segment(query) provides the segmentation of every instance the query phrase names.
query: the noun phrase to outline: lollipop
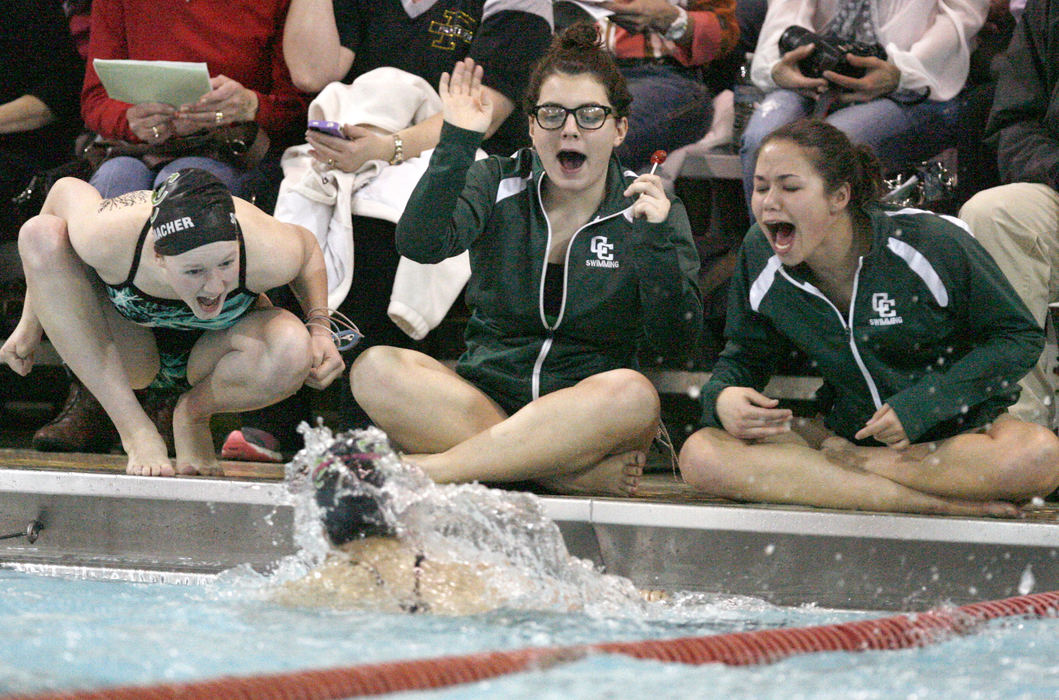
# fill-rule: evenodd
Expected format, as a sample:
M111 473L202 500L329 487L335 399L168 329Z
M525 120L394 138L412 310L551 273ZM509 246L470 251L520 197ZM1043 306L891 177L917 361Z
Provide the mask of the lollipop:
M657 167L665 162L667 156L667 152L663 150L657 150L650 156L650 162L652 163L652 167L649 174L654 174Z

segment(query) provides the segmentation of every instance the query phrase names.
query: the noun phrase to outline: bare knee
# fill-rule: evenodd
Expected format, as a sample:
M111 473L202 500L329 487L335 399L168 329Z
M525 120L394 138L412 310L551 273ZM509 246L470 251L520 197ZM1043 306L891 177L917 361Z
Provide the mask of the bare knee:
M261 348L261 366L269 368L263 374L269 383L279 391L289 394L299 389L307 377L312 365L312 349L309 335L304 327L296 318L285 315L269 321L266 339Z
M656 435L660 418L660 401L657 391L651 382L641 373L626 368L604 372L590 377L584 381L596 389L606 415L621 423L620 429L628 433L634 432L646 435L648 441Z
M47 270L53 267L57 259L61 256L69 255L73 252L65 222L58 217L43 214L35 216L26 222L20 230L18 240L18 251L24 267L28 270Z
M352 364L350 371L350 389L357 403L363 405L363 401L379 395L392 383L391 378L397 375L406 364L404 356L407 351L389 346L373 346L363 351Z
M999 453L1005 457L991 469L998 497L1015 500L1023 500L1037 496L1043 496L1055 490L1059 484L1059 438L1047 428L1033 423L1011 420L996 423L990 433L1001 443Z
M722 495L729 493L729 485L725 479L724 462L712 430L707 428L695 432L686 439L681 449L678 461L682 476L686 483L709 494Z

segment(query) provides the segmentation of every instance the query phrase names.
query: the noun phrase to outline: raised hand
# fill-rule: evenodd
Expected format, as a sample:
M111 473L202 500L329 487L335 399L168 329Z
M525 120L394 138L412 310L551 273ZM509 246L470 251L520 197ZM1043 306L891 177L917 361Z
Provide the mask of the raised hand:
M442 74L439 83L438 91L442 101L445 122L464 129L485 133L490 126L493 110L493 105L482 85L483 69L470 58L465 58L455 64L451 75L447 72Z

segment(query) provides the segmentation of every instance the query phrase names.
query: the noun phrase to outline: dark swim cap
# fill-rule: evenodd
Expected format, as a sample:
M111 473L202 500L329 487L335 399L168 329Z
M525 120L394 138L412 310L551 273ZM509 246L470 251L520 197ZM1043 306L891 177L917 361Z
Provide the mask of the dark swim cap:
M151 226L154 233L154 249L159 255L174 256L204 245L220 241L236 241L239 236L239 227L231 194L226 186L212 174L202 169L189 168L176 171L154 189L152 196Z
M375 464L381 455L361 451L357 441L351 438L344 440L339 438L331 448L329 456L314 469L312 477L316 500L323 512L323 524L329 538L335 546L354 540L371 536L394 536L395 530L385 517L380 505L380 489L386 479Z

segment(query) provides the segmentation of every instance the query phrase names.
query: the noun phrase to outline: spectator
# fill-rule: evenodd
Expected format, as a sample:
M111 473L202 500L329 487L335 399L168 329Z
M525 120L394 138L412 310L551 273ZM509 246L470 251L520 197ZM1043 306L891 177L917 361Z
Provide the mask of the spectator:
M959 213L1014 287L1040 327L1045 326L1049 303L1059 301L1059 120L1059 97L1055 96L1059 78L1059 41L1050 30L1059 19L1059 7L1048 0L1028 0L1007 51L994 62L998 82L986 130L988 142L995 147L1002 185L978 193L965 204ZM1054 359L1041 356L1032 371L1021 380L1022 395L1011 411L1026 420L1053 428L1056 424L1055 390L1053 380Z
M445 120L440 142L397 227L397 249L415 261L429 264L469 249L471 272L467 295L472 314L466 331L467 349L453 371L427 355L408 349L376 346L360 355L350 372L354 396L380 428L437 482L532 480L558 490L626 494L635 491L648 449L659 427L659 400L652 384L634 369L638 352L686 357L701 327L701 303L696 281L698 263L684 207L667 199L658 175L625 176L613 152L625 137L630 96L619 71L597 40L595 25L582 22L560 33L533 73L525 102L533 148L476 162L473 155L491 121L491 101L481 85L481 68L466 58L440 84Z
M0 359L22 376L30 370L44 331L61 357L100 402L117 429L128 458L127 472L140 475L213 474L219 471L208 421L217 413L257 408L288 396L304 383L324 389L345 368L334 344L326 311L326 275L317 242L306 230L277 221L246 202L232 197L224 184L205 170L187 169L173 174L153 192L139 191L105 201L90 184L69 177L52 187L41 214L24 225L18 242L29 286L20 324L0 349ZM177 461L170 463L163 438L135 398L133 389L149 385L180 391L172 416ZM305 324L289 312L271 307L262 292L289 283L303 303Z
M0 241L15 241L22 219L11 201L36 173L56 167L74 158L74 139L82 129L79 111L79 92L84 65L76 51L61 4L58 0L27 0L9 5L0 34L0 69L5 77L0 83Z
M225 3L157 3L146 0L94 0L88 62L82 94L82 112L88 126L105 138L160 145L178 136L239 122L255 122L270 143L272 175L278 175L275 164L281 151L296 140L304 125L307 98L292 85L282 54L282 30L289 0L269 0L264 3L247 0ZM175 106L154 103L133 105L109 99L91 63L95 58L206 62L211 75L211 91L194 104ZM175 171L192 165L210 171L224 182L236 196L249 198L256 194L251 185L262 178L260 172L245 172L232 163L192 154L190 164L185 157L153 167L137 159L123 157L106 161L90 180L105 198L154 187Z
M551 32L552 12L550 0L440 0L414 3L395 0L292 0L284 35L284 54L296 86L315 93L338 81L349 83L380 67L396 68L424 80L432 92L443 72L451 69L455 61L469 55L486 68L486 87L495 108L483 147L491 153L508 155L526 141L523 118L511 116L527 82L531 64L545 49ZM399 259L393 240L397 214L390 219L354 214L349 222L355 259L356 293L349 295L339 307L365 334L358 351L375 344L410 346L413 340L389 318L388 309ZM399 164L437 145L443 118L438 114L390 134L352 124L342 125L348 139L306 131L306 138L320 167L355 174L368 162ZM266 451L247 443L244 431L234 431L225 442L224 454L232 458L268 458L298 438L289 411L280 412L277 407L245 418L246 424L273 434L279 441L263 436L250 442L268 442L273 447ZM367 416L355 405L346 405L343 412L354 425L367 425ZM283 202L275 213L283 220L293 220ZM328 230L314 230L320 241L327 240ZM297 222L315 229L306 219Z
M957 97L968 75L972 43L988 12L986 0L894 0L888 3L871 0L774 0L769 5L752 64L751 78L761 89L769 91L749 121L740 148L747 202L751 195L754 157L759 144L774 128L822 109L828 121L843 130L854 142L871 146L887 171L922 160L955 143L955 128L959 112ZM848 56L850 65L866 72L858 79L827 70L819 77L807 77L798 64L817 48L806 44L781 56L779 40L786 29L795 24L819 34L882 47L888 58ZM838 108L828 113L828 104Z
M736 0L613 0L602 5L615 13L599 21L604 40L626 79L634 101L629 116L629 136L616 151L623 164L639 172L650 167L650 156L657 148L669 151L699 140L710 129L715 92L704 83L703 72L707 67L722 61L736 44L740 31L736 18Z
M279 177L278 155L302 133L308 98L293 87L282 56L282 33L288 0L239 0L223 3L179 2L159 3L148 0L94 0L92 10L88 60L82 92L82 111L86 124L103 138L158 145L197 131L245 121L257 123L259 137L270 146L262 162L249 170L234 162L223 160L211 151L170 159L117 157L104 162L89 180L105 200L128 192L150 190L183 167L207 169L227 185L234 194L256 203L270 211ZM210 75L211 91L194 104L177 107L163 104L130 105L109 98L92 65L94 58L206 62ZM36 448L60 451L107 450L112 434L99 403L74 383L68 403L58 417L33 436Z
M971 56L970 70L966 85L960 96L957 149L956 205L961 205L977 192L1001 184L996 162L996 150L983 138L996 86L996 76L992 66L996 57L1005 51L1014 32L1016 20L1008 0L990 0L987 20L976 37L976 47Z
M1048 430L1005 413L1018 396L1017 381L1030 369L1043 347L1044 336L997 266L962 226L930 212L884 207L875 201L882 187L878 162L865 145L853 146L840 129L820 120L802 120L782 127L765 138L757 157L752 205L757 222L747 235L733 281L726 332L729 341L701 394L706 427L690 436L682 448L679 465L687 482L711 494L735 499L860 509L1001 515L1017 514L1012 503L1047 494L1059 484L1059 439ZM779 360L794 347L808 355L825 380L817 398L820 415L802 419L761 393Z

